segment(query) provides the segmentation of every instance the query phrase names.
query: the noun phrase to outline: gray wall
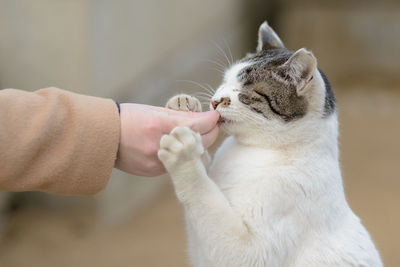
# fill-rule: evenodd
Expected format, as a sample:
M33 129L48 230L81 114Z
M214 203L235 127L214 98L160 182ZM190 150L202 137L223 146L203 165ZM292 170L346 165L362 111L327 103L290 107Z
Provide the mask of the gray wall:
M9 87L32 90L50 86L55 86L73 91L103 96L113 96L117 90L141 77L142 73L151 69L177 54L180 50L194 45L193 40L201 35L204 40L210 38L218 31L238 23L241 1L230 1L226 0L216 1L183 1L179 0L165 1L137 1L119 0L115 1L95 0L70 0L66 1L42 0L2 0L0 11L0 79L2 88Z
M30 90L51 86L55 86L79 92L89 93L90 81L88 74L89 62L89 37L88 30L89 2L82 0L56 1L49 0L2 0L0 6L0 88L10 88L8 87Z

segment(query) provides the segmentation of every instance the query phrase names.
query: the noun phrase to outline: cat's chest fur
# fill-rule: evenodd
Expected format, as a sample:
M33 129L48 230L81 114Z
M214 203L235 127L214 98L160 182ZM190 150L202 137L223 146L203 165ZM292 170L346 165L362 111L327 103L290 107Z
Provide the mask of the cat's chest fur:
M273 203L280 200L285 193L282 187L283 178L289 170L293 167L285 156L275 151L249 146L242 145L236 142L233 136L227 138L215 154L214 160L209 170L209 176L216 184L229 201L233 208L243 215L250 213L253 214L255 209L265 209L265 201L268 201L270 207L278 203Z
M241 187L241 185L245 185L251 182L256 182L262 179L267 180L269 175L266 171L269 167L277 164L277 156L272 152L254 147L245 146L237 143L232 136L227 138L218 150L215 155L213 163L210 167L209 172L210 178L219 186L222 191L226 191L235 187Z

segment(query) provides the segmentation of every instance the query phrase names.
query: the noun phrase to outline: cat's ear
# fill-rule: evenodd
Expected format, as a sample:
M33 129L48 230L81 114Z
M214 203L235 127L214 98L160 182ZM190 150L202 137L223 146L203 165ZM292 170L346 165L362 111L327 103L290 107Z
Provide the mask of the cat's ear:
M313 54L309 51L303 48L301 48L294 53L281 67L289 76L293 78L293 81L296 87L297 95L303 95L308 89L317 68L317 61Z
M259 52L263 50L267 50L273 48L283 48L284 46L283 42L280 39L273 29L269 26L267 22L265 21L259 28L258 37L258 41L257 52Z

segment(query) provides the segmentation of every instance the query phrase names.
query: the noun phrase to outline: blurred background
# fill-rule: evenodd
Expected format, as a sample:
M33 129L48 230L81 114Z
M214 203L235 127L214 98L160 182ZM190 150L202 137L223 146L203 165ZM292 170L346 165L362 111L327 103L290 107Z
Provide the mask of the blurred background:
M275 29L288 48L295 50L303 46L313 51L321 67L329 77L337 96L340 119L340 139L341 159L346 194L351 206L366 226L380 251L386 266L400 266L399 242L400 238L400 167L400 2L387 0L375 1L340 0L332 1L309 0L277 1L238 0L200 1L174 0L164 1L112 0L0 0L0 88L15 88L32 91L45 87L54 86L79 93L112 98L119 101L163 105L173 94L198 92L204 90L187 80L217 87L222 78L219 69L227 64L224 54L236 60L255 50L258 26L266 19ZM0 193L1 215L0 266L14 267L25 266L188 266L182 210L175 197L168 177L150 178L135 177L115 170L106 190L94 197L57 196L39 193Z

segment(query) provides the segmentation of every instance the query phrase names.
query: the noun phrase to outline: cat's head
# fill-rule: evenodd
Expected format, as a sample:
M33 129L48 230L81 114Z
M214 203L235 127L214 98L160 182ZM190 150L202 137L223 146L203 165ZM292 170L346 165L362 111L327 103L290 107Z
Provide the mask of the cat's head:
M313 53L303 48L294 52L287 49L272 28L265 21L259 28L258 44L256 53L250 54L234 64L225 72L224 80L212 98L211 108L219 111L221 115L221 126L227 133L235 135L244 142L258 142L257 137L262 143L267 139L282 145L300 141L306 138L312 138L313 132L318 131L318 127L335 114L335 99L327 78L317 67L317 61Z

